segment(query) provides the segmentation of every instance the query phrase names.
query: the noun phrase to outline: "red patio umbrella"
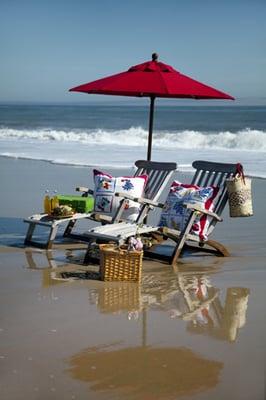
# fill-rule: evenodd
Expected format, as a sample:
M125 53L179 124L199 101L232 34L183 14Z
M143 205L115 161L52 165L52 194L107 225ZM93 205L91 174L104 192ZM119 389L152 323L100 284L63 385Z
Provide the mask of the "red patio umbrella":
M88 83L70 89L70 91L82 92L94 94L116 95L121 96L144 97L150 97L150 106L149 129L147 159L151 160L152 136L153 126L154 104L156 97L169 98L182 98L205 99L226 99L235 100L232 96L217 90L180 73L170 66L158 61L158 56L155 52L152 56L152 61L148 61L132 67L127 71L113 75Z

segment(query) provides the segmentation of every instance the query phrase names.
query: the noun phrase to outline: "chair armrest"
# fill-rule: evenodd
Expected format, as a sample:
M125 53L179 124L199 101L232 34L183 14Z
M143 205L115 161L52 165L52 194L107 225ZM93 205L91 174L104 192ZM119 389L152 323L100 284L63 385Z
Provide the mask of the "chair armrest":
M123 199L129 200L140 203L140 204L144 204L149 205L155 207L163 208L164 204L153 201L142 197L135 197L128 194L121 193L116 191L115 196L125 198Z
M223 219L215 213L208 210L204 209L198 205L196 204L183 204L183 205L185 208L200 212L200 213L211 216L212 217L221 222Z
M77 188L75 190L79 192L83 192L82 196L87 196L88 194L93 195L94 193L94 191L86 187L82 187L83 186L79 187L75 187Z
M109 223L111 223L113 219L113 217L108 215L95 213L93 213L90 215L90 219L92 219L98 222Z

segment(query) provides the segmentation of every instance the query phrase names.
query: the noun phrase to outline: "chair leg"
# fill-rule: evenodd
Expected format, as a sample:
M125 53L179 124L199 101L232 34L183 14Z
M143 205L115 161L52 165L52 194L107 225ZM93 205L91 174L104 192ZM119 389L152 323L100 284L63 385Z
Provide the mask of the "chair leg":
M217 253L218 256L229 257L230 255L230 254L226 247L220 243L216 241L212 240L208 240L204 243L211 247L215 249Z
M92 250L91 247L94 241L92 240L91 239L88 243L88 246L84 257L83 264L84 265L95 264L99 263L99 259L95 258L97 257L92 257L91 250Z
M169 263L172 265L175 265L180 255L187 238L187 236L189 233L194 223L195 219L197 215L197 212L192 212L189 218L185 227L181 233L176 245L176 246L172 255Z
M77 220L70 220L67 225L63 234L63 237L66 237L71 235L72 229L73 229L75 224Z
M30 244L32 240L32 238L36 225L35 223L29 223L29 225L26 235L24 242L25 245Z
M180 255L182 250L182 248L176 248L174 251L174 252L170 260L169 264L172 264L170 265L175 266Z
M52 225L50 231L49 236L47 242L47 249L50 249L52 246L54 240L56 236L58 229L58 225Z
M53 225L49 226L50 232L49 230L49 235L47 241L44 243L39 243L32 239L36 226L39 224L35 222L31 222L30 221L28 230L24 241L24 245L28 245L32 246L46 249L50 249L56 236L58 228L58 225Z

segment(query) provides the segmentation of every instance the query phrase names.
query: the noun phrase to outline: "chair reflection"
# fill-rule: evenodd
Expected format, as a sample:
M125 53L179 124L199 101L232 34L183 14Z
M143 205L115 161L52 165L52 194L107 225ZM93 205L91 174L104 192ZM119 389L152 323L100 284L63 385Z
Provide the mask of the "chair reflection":
M212 286L210 277L204 273L200 272L179 272L173 273L166 270L156 274L143 274L143 279L141 285L113 285L107 284L89 291L89 299L91 304L95 304L100 312L105 313L117 313L126 312L129 319L134 318L136 319L148 309L160 310L168 313L170 318L176 318L181 319L186 322L188 331L192 333L205 334L220 340L225 340L233 342L237 339L239 329L245 325L249 294L250 292L248 288L238 287L230 287L226 289L226 297L223 305L221 299L221 291L217 288Z
M226 289L226 298L223 306L220 297L220 290L211 286L210 278L205 275L188 277L183 275L179 275L178 279L180 291L172 298L168 305L172 318L178 317L187 322L187 331L194 333L203 334L205 333L218 339L227 340L231 342L236 340L240 328L244 327L246 320L246 314L250 289L239 287L230 287ZM172 304L174 307L170 308Z
M27 264L27 268L41 272L42 276L42 287L44 288L66 282L81 279L98 279L99 275L96 268L94 271L92 267L89 268L78 263L81 257L77 253L77 249L66 249L62 258L62 261L55 258L55 254L52 250L47 250L25 249L25 256Z
M201 267L197 265L182 265L174 271L163 267L158 263L153 267L143 268L143 278L141 284L112 282L102 282L96 287L89 289L89 300L91 304L96 305L98 310L102 313L126 313L128 319L137 319L142 315L145 320L147 309L161 310L168 313L170 318L178 318L186 322L187 331L191 333L208 335L220 340L226 340L232 342L236 340L240 329L245 326L250 289L241 287L228 287L226 290L224 303L221 299L223 293L211 284L211 276L217 272L217 265L213 264L211 268ZM27 250L25 254L29 268L42 270L42 286L47 287L68 281L79 280L99 279L98 270L91 267L71 263L76 256L71 250L66 251L66 259L71 262L59 263L55 260L51 251L36 252L35 250ZM47 260L45 267L41 267L40 261L36 262L35 257L42 257Z

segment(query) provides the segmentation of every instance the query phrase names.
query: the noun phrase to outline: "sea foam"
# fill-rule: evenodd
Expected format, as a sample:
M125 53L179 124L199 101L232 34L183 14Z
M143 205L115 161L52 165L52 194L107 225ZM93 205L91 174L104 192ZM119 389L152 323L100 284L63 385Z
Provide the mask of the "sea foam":
M218 149L229 150L234 149L261 152L266 152L266 132L247 128L236 132L225 131L217 132L204 132L192 130L186 130L173 132L161 131L154 132L153 137L153 148L174 149ZM9 141L18 140L22 142L30 141L51 142L74 142L82 144L95 144L108 146L126 146L133 147L146 146L147 142L147 131L140 127L132 127L128 129L114 130L100 130L102 129L84 131L74 130L69 131L63 130L47 129L21 130L6 128L0 128L0 141L6 140Z

